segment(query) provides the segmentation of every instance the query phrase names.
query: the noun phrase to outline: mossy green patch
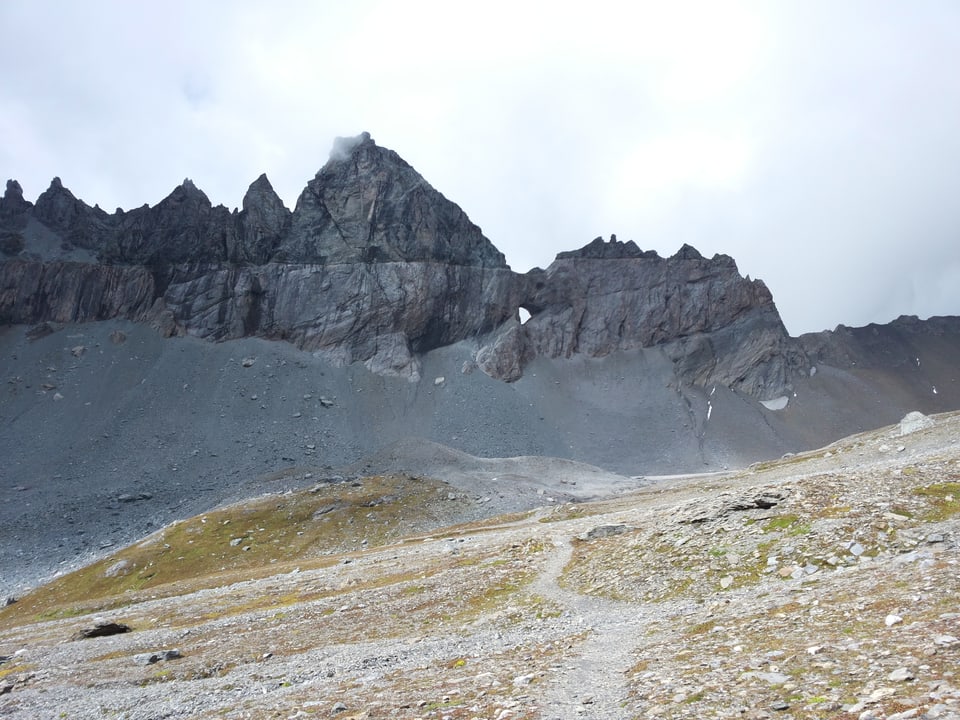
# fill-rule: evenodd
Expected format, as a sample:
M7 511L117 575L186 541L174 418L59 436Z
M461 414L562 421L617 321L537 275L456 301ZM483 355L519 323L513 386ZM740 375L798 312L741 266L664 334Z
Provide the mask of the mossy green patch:
M0 627L30 619L46 619L75 616L123 606L144 590L158 596L226 584L241 578L264 577L290 568L293 563L327 564L332 553L385 544L423 524L425 517L432 522L447 488L441 482L404 476L376 476L357 482L322 484L310 490L266 496L215 510L169 526L142 541L75 572L52 581L0 611Z
M782 514L771 519L762 526L763 532L770 532L787 529L792 525L797 522L799 518L796 514Z
M925 498L929 503L928 507L923 513L923 520L938 521L950 518L960 513L960 482L944 482L917 488L913 491L915 495Z

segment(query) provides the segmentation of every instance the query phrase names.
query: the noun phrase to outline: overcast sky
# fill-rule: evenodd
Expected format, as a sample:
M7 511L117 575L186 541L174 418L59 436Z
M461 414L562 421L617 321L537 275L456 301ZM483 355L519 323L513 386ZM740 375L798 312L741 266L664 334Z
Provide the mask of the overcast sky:
M289 208L328 156L334 137L369 131L379 145L394 149L478 224L518 271L550 264L555 254L612 234L668 256L688 242L706 255L732 254L742 273L768 283L790 334L891 320L901 314L960 314L960 2L920 0L576 3L577 11L558 10L564 3L482 2L247 2L1 0L0 5L0 173L19 180L33 202L56 174L77 197L110 210L157 203L188 176L217 204L238 207L248 185L264 171Z

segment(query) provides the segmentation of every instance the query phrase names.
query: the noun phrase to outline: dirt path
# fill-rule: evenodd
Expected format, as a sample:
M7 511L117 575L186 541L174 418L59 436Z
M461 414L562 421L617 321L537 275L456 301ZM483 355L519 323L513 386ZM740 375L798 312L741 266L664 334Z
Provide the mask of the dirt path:
M588 636L577 648L577 654L567 659L545 695L542 708L545 720L572 718L582 714L591 718L618 720L623 717L623 708L627 695L626 673L633 664L634 639L642 626L643 619L637 608L613 601L590 597L566 590L559 583L559 577L572 556L572 547L568 539L555 537L553 553L537 580L532 585L532 591L563 605L573 620Z

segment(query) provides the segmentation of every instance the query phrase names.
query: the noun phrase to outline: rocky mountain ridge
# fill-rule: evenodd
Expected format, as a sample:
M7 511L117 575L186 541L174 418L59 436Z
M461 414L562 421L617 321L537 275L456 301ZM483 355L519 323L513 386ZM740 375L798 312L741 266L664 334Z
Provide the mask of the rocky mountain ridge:
M268 488L279 472L348 477L379 472L447 472L426 450L437 445L484 459L539 455L578 461L621 474L629 486L643 476L724 470L824 445L848 434L895 422L911 409L935 414L960 408L960 318L902 318L892 323L789 338L765 284L741 276L730 257L705 258L688 245L668 259L612 237L557 256L548 268L515 274L477 226L398 157L364 135L338 142L330 160L307 186L293 212L285 208L264 176L254 181L238 211L215 206L188 180L156 206L108 213L77 200L58 180L32 205L12 180L0 202L0 497L0 586L21 587L176 519ZM478 461L476 473L516 490L517 475Z
M734 261L725 255L707 259L687 245L669 259L616 240L597 239L578 251L561 253L550 267L521 274L510 271L503 256L459 207L442 196L394 152L380 147L366 134L337 140L328 162L306 186L292 212L285 208L264 174L250 186L239 211L216 206L188 179L158 204L109 214L78 199L56 178L33 206L24 199L19 184L11 180L0 203L0 322L30 324L46 321L71 322L118 318L151 322L166 335L191 335L216 340L252 336L284 340L340 364L363 361L372 371L418 379L422 353L465 340L476 341L478 367L497 379L516 380L533 358L599 357L622 350L658 346L674 361L680 381L702 385L717 382L763 399L789 391L792 373L808 369L802 347L790 341L764 283L740 277ZM533 316L521 325L520 307Z

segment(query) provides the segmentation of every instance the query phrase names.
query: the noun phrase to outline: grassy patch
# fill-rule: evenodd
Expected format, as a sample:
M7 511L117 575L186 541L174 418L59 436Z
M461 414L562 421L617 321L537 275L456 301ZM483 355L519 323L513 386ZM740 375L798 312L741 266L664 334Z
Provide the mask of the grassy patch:
M713 629L718 624L713 620L709 620L692 625L687 629L685 634L689 636L694 636L706 634L713 630Z
M16 674L28 672L35 669L36 665L29 663L22 664L14 664L6 667L0 666L0 679Z
M923 520L938 521L950 518L960 513L960 482L945 482L917 488L913 491L915 495L925 498L929 504L927 509L923 514Z
M20 599L18 603L0 610L0 628L27 620L63 618L103 611L130 603L143 590L161 596L226 584L244 578L266 577L305 562L320 566L330 562L329 554L392 542L432 517L432 503L445 497L443 483L404 476L376 476L353 483L326 484L294 493L267 496L221 508L171 525L140 542L84 568L57 579Z
M783 514L771 519L761 527L764 532L771 532L781 530L785 530L798 521L799 517L795 514Z

